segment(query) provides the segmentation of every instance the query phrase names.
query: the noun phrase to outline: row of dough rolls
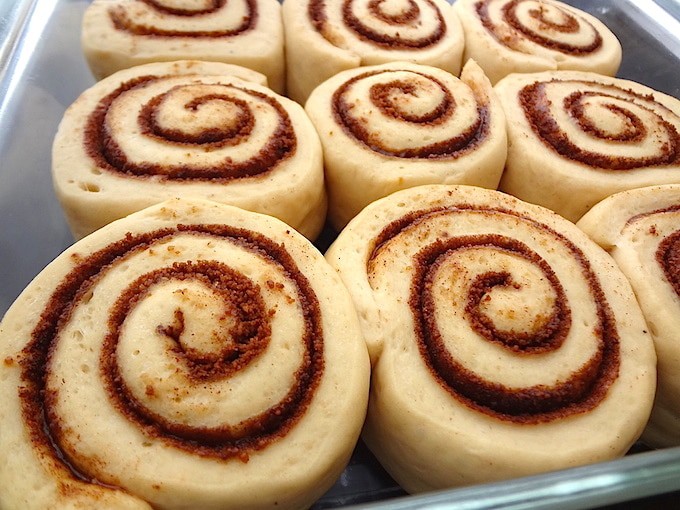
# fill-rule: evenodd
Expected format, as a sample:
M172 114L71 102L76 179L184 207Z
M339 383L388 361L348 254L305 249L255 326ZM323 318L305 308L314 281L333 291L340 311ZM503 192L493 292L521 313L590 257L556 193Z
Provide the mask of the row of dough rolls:
M110 224L74 244L37 275L8 311L0 325L0 449L3 453L0 474L0 507L7 509L80 508L210 509L307 508L337 480L350 458L364 420L369 382L369 360L352 302L338 276L310 242L278 219L213 202L175 198Z
M613 255L620 268L572 224L599 201L622 190L677 181L680 147L678 101L641 85L614 78L622 54L616 38L595 18L559 2L526 0L457 1L453 8L437 0L368 2L284 1L282 13L276 1L211 2L190 9L159 0L93 2L83 23L83 46L97 78L112 74L84 93L67 111L53 146L54 185L76 238L88 235L38 276L1 323L3 383L13 397L4 415L0 446L19 449L18 463L31 465L30 476L19 482L7 471L0 479L7 504L23 506L29 485L46 501L180 508L184 505L301 508L310 505L340 475L362 426L368 390L367 344L373 369L364 439L390 473L409 493L484 482L617 458L641 436L653 405L658 351L659 388L644 439L658 447L678 443L675 379L679 359L666 332L678 297L674 235L675 195L653 210L621 211L638 191L599 205L578 224ZM341 277L355 305L314 248L282 223L231 207L194 200L198 196L278 217L313 240L326 222L326 188L330 224L341 234L325 256ZM658 297L645 274L611 233L639 243L634 231L661 242L646 249L655 260L644 264L666 288ZM124 444L157 454L147 459L133 448L126 459L101 455ZM261 373L272 383L254 398L247 377ZM96 414L114 416L117 439L93 419ZM31 321L21 316L28 303L38 303ZM214 400L217 406L197 413L195 404ZM150 370L140 360L150 356L161 363ZM308 474L300 467L312 451L314 460ZM80 389L91 372L102 379ZM82 420L66 413L87 406ZM647 189L649 205L663 192ZM613 213L617 227L601 232ZM332 311L326 310L332 296L342 302ZM292 464L285 478L270 475ZM223 60L241 66L185 59ZM564 446L545 452L544 442ZM584 69L534 73L542 69Z
M86 9L82 29L82 46L94 75L99 79L121 69L155 61L194 59L223 62L246 66L267 75L273 89L303 103L315 87L338 72L356 67L404 60L441 68L458 76L462 63L472 58L478 61L493 83L509 73L562 69L575 69L614 75L620 65L621 47L613 33L593 16L561 2L550 0L458 0L453 6L443 0L285 0L281 5L274 0L220 0L187 6L168 0L96 0Z
M458 183L497 188L506 158L505 117L488 80L474 61L466 64L460 79L441 69L403 62L350 70L339 74L317 88L304 109L296 103L264 87L265 76L237 65L192 61L146 64L114 73L88 89L67 109L53 141L52 171L55 190L76 239L116 219L174 196L210 199L280 218L312 240L318 236L327 219L327 192L330 196L329 220L338 231L367 204L394 191L421 184Z
M354 298L362 329L355 338L364 337L373 361L371 395L364 437L381 462L406 490L414 492L501 479L615 458L625 453L642 432L653 404L656 359L645 321L625 278L610 260L568 221L554 213L493 190L463 186L420 186L380 199L367 181L346 188L374 193L347 213L342 211L352 197L336 201L330 176L332 218L339 227L350 221L327 254ZM565 72L522 76L522 88L499 99L481 70L470 62L459 79L434 68L398 63L343 72L313 94L305 107L316 124L326 147L339 147L337 160L357 161L356 172L376 167L350 151L358 148L373 156L399 161L397 168L419 163L419 157L437 165L440 154L459 165L467 157L489 158L477 166L486 169L496 161L490 180L499 180L506 145L502 101L517 102L527 117L547 104L570 105L584 131L623 130L622 142L637 144L639 137L625 134L626 123L642 132L629 109L639 103L658 103L653 94L622 87L621 81ZM250 114L287 100L250 81L250 71L221 67L216 82L192 71L212 63L149 64L137 78L131 70L103 96L84 94L90 104L80 116L89 125L77 136L105 136L90 145L80 140L80 149L103 148L111 162L121 159L115 135L121 122L113 105L121 99L120 112L132 111L132 124L155 141L188 137L177 152L187 151L187 145L213 143L226 133L208 129L201 123L178 134L168 121L187 110L200 112L205 102L228 115L227 131L247 139ZM141 182L161 180L188 169L183 165L150 178L144 174L160 165L141 164ZM563 456L541 454L547 439L570 445ZM125 163L116 170L89 172L94 175L131 173L132 153L125 152ZM553 151L544 141L518 152L528 156ZM131 107L123 96L130 91L146 97L142 107ZM183 327L156 325L156 332L171 337ZM244 106L247 96L266 98L263 106ZM605 126L595 125L600 111L612 111ZM469 430L491 429L491 437L475 438ZM672 365L669 357L660 364L660 381ZM423 151L413 143L427 136L433 142ZM554 125L548 121L528 123L535 134L544 135L536 126ZM443 450L456 460L454 467L439 459ZM426 134L405 132L409 124L427 129ZM382 141L379 135L389 131L404 136ZM549 89L567 84L557 101ZM654 413L664 415L662 391ZM607 436L592 433L608 421ZM156 88L156 82L171 81L169 90ZM584 84L606 90L580 92ZM396 179L407 186L422 184L400 177ZM443 137L436 131L441 123L449 132ZM517 369L514 363L526 362L526 371ZM266 143L276 143L280 137L265 137ZM322 127L327 118L340 124ZM278 129L288 124L276 116ZM470 123L460 125L459 113ZM450 305L459 312L451 319ZM147 387L139 394L157 393ZM232 148L232 141L216 145ZM471 353L487 353L488 360ZM424 374L426 383L415 383Z
M659 390L646 437L674 436L674 346L663 337L677 292L678 186L647 188L607 199L578 224L612 253L627 274L643 273L626 244L639 244L656 259L657 268L632 280L646 314L651 309L647 324L630 284L613 259L574 224L551 211L497 191L462 185L428 185L402 190L370 204L349 223L326 253L326 260L311 243L280 220L216 203L177 198L118 220L79 241L43 270L19 297L0 324L0 387L7 399L0 413L0 447L12 453L0 475L0 502L8 508L105 504L123 508L182 508L189 504L207 508L307 507L335 481L346 464L362 428L364 440L392 476L410 493L505 479L613 459L624 454L641 435L652 410L657 382L655 339L659 356ZM672 283L662 294L646 288L664 278Z
M438 68L403 61L342 71L315 88L304 108L265 87L266 77L241 66L195 61L146 64L115 73L84 92L66 111L53 143L53 177L56 191L75 237L80 237L118 218L173 196L196 196L279 217L312 240L318 236L327 220L337 232L366 205L395 191L423 184L467 184L504 191L525 201L542 205L574 222L605 197L627 189L680 182L680 100L634 82L587 72L557 71L512 74L493 86L475 61L467 61L459 78Z

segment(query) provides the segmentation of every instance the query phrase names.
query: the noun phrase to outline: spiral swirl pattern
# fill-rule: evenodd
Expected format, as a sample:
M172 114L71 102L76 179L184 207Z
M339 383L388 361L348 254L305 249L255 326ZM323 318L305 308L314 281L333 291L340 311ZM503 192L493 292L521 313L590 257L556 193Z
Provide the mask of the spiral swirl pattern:
M343 32L361 40L387 49L418 49L427 47L437 43L446 35L447 26L439 7L431 0L407 0L399 2L384 0L346 0L330 7L325 0L311 0L308 5L309 16L315 29L334 45L341 47L346 44L343 37L338 34L338 27L344 27Z
M557 419L591 409L599 403L616 377L619 369L618 335L612 313L593 270L582 251L565 237L546 225L502 209L462 208L417 211L391 225L377 237L379 248L369 259L369 277L374 286L394 270L384 269L395 250L389 245L410 246L415 239L419 239L418 250L407 263L415 268L408 302L415 319L416 333L421 354L435 377L451 394L469 406L504 420L532 423ZM527 386L503 385L493 372L483 366L478 373L464 354L458 358L455 345L465 333L502 347L508 354L501 367L503 373L516 371L515 363L530 362L532 354L541 359L546 352L558 352L568 338L591 338L592 343L587 357L575 357L568 349L563 356L573 364L569 374L524 374ZM463 220L481 230L484 223L512 225L513 236L489 233L454 236L445 240L433 239L432 232ZM583 284L577 297L566 290L561 282L578 274ZM526 239L552 246L552 254L541 254L526 244ZM580 300L585 312L572 312L571 304ZM589 288L587 302L583 302L582 288ZM484 260L497 261L492 268ZM565 267L563 260L573 261Z
M115 5L107 11L115 28L136 35L167 37L226 37L238 35L249 30L253 30L256 25L258 16L258 3L254 0L231 1L221 0L211 0L195 7L177 7L176 3L159 0L139 0L125 4ZM187 27L188 19L193 26Z
M615 76L621 61L621 46L615 35L596 17L562 2L550 0L461 0L454 5L465 27L466 42L465 59L474 59L481 65L493 83L512 73L521 72L532 72L563 69L589 71L611 76Z
M204 61L229 63L255 70L267 76L269 87L282 94L285 85L284 38L280 4L275 0L208 0L185 2L166 0L95 0L85 9L82 25L82 44L86 59L95 77L101 79L121 70L148 63L194 59Z
M317 85L341 71L362 66L401 61L407 61L442 68L457 76L460 71L463 48L463 36L459 21L450 5L440 0L345 0L338 2L328 2L324 0L293 0L283 7L284 25L288 27L286 38L288 94L295 100L304 103L311 92Z
M85 143L89 155L102 169L132 176L154 176L158 179L189 179L225 181L237 178L254 176L271 171L295 153L297 140L289 115L276 98L259 91L235 84L221 83L219 79L204 78L199 82L194 78L143 77L123 84L101 100L89 118L85 131ZM257 131L254 115L258 114Z
M353 293L375 369L364 438L386 468L410 492L519 476L623 454L639 435L649 415L655 382L655 354L638 305L624 278L607 257L571 223L558 216L498 192L471 186L420 186L395 193L365 208L341 233L326 255ZM564 448L547 456L540 454L542 441L558 441ZM597 437L598 423L607 423L607 430ZM432 467L425 474L417 469L424 464ZM631 390L638 400L631 406ZM493 464L494 470L479 469Z
M155 491L153 484L169 483L178 476L204 484L207 492L214 481L243 466L245 476L269 476L262 472L294 461L301 426L314 434L315 406L320 406L327 421L328 390L320 388L328 377L335 381L334 368L326 371L327 357L335 358L335 326L323 327L326 304L320 303L309 263L293 260L300 248L287 249L276 234L273 238L256 229L220 223L181 223L128 234L90 253L73 253L73 268L64 275L47 301L26 345L14 358L21 370L20 408L33 448L64 486L82 480L124 489L156 505L175 507L188 497L192 504L205 504L205 494L179 494L183 487ZM156 214L183 217L187 212L209 218L200 202L183 210L157 209ZM347 356L362 365L361 352L348 345ZM224 213L238 219L242 211L212 211L212 218ZM354 444L345 444L341 458L349 456ZM324 462L336 463L332 445ZM300 243L288 230L286 245ZM353 421L355 439L363 419ZM230 502L230 488L219 497ZM354 368L342 376L354 380ZM283 232L286 226L280 222L275 228ZM139 459L146 448L150 458ZM293 451L281 455L286 444ZM124 467L136 464L135 473ZM354 394L353 382L346 389Z
M400 62L375 66L368 66L340 73L317 88L307 101L306 110L319 133L323 146L330 202L329 215L336 228L341 228L367 204L396 190L427 183L463 183L492 188L497 187L506 157L506 140L503 114L490 85L480 68L472 62L465 65L460 80L437 68Z
M348 80L337 89L332 98L332 109L337 122L349 135L378 153L401 158L455 158L473 149L487 138L489 129L488 104L479 104L470 88L462 82L457 82L458 87L452 88L438 80L435 76L407 70L400 72L393 70L364 72ZM423 129L427 130L431 143L423 145L419 138ZM369 97L369 102L361 100Z
M495 88L508 116L508 137L512 147L508 154L508 164L499 188L524 200L546 206L575 222L596 203L613 193L637 187L677 182L680 175L680 101L633 82L586 73L558 71L552 72L510 76L498 83Z
M492 1L486 0L475 3L477 13L483 25L498 42L516 51L525 51L526 41L566 54L579 55L589 54L600 49L603 43L601 34L586 18L573 9L559 2L531 0L514 0Z
M278 246L252 232L213 226L178 227L177 231L158 231L122 240L82 260L45 307L48 312L38 324L22 357L31 362L24 364L24 418L46 415L47 423L32 422L34 438L48 432L42 441L45 448L58 446L70 465L86 472L82 477L99 479L75 449L77 442L68 431L74 426L59 412L67 393L83 382L69 374L79 366L64 367L58 355L62 350L72 356L78 345L60 344L82 338L73 331L81 327L74 317L84 315L107 324L97 364L78 356L81 371L102 375L111 404L148 435L195 454L220 458L239 456L246 460L249 452L263 448L285 434L304 412L323 373L323 334L318 303L306 280L289 256ZM295 329L299 334L299 365L279 367L292 375L291 387L252 406L265 409L225 423L220 407L196 413L194 401L207 390L207 395L238 391L228 383L264 354L273 337L284 336L281 331L272 331L272 315L280 313L287 299L302 305ZM274 270L277 279L256 284L242 272L217 261L179 262L134 276L110 308L108 318L84 309L88 306L100 307L92 301L93 286L105 285L106 277L119 266L134 263L136 257L153 250L187 251L188 243L224 243ZM158 310L165 295L176 296L177 304L168 318L160 314L148 324L145 310ZM173 365L164 377L153 378L145 367L148 363ZM204 332L205 324L189 322L201 320L201 315L188 316L194 308L216 323ZM159 344L146 346L141 337L130 332L146 333ZM275 390L262 388L265 395ZM262 292L268 293L266 306ZM48 352L58 353L48 360Z
M98 83L79 98L66 114L55 139L53 165L56 187L76 235L80 237L119 217L174 196L192 195L216 200L276 216L313 238L317 235L325 219L325 196L320 144L313 127L300 106L260 85L242 80L229 72L245 69L223 64L183 61L147 65L120 72ZM116 201L115 210L106 200Z
M549 147L563 157L590 166L611 170L628 170L642 167L680 165L680 135L676 126L680 125L680 116L648 94L637 93L632 90L613 84L608 85L594 81L553 80L528 84L519 93L519 102L535 134Z

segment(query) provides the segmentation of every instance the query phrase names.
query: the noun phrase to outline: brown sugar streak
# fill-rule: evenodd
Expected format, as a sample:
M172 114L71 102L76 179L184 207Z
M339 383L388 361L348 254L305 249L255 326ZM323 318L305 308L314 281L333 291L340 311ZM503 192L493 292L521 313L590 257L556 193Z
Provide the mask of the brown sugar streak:
M677 296L680 297L680 231L676 231L662 240L656 252L656 257L658 262L662 268L667 279L673 288Z

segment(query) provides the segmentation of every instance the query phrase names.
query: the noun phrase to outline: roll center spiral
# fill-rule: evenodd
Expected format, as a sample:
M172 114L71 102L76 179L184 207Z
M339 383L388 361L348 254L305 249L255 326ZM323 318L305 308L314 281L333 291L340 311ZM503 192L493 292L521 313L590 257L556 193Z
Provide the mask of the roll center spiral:
M121 296L113 308L114 312L110 319L112 334L106 339L101 361L106 366L116 355L120 332L125 330L124 323L139 306L138 316L158 316L155 332L160 340L167 344L168 351L190 379L196 381L208 381L227 376L236 370L241 370L267 347L271 331L269 315L261 298L258 287L242 275L223 264L205 262L176 264L171 267L148 273L133 283ZM124 381L118 372L112 379Z
M420 13L420 9L414 0L370 0L368 6L370 12L377 18L387 23L397 25L410 23L417 19Z
M313 26L330 43L340 47L353 47L346 38L338 33L343 31L362 42L391 50L416 50L435 45L445 37L447 29L443 16L438 7L430 0L344 0L340 5L340 13L334 10L335 4L329 6L325 0L310 0L308 7L308 15ZM338 22L343 26L338 30Z
M492 9L493 0L483 0L475 4L477 13L482 24L500 43L516 51L527 51L522 42L527 41L566 55L587 55L600 49L603 44L602 36L590 22L580 16L549 2L537 2L533 0L515 0L497 2L502 5L498 11Z
M212 77L201 83L191 77L144 76L124 83L101 100L88 119L83 139L87 153L102 170L139 178L151 177L172 180L225 181L256 176L270 172L296 153L297 139L291 118L278 99L262 92L230 83L211 82ZM130 132L135 132L139 135L130 137Z
M190 144L212 144L218 146L233 146L244 140L253 130L255 119L246 101L230 95L212 91L219 87L200 86L176 87L168 92L154 97L141 109L138 120L142 133L177 143Z
M439 274L449 258L460 258L459 262L447 270L456 273L449 277L461 280L453 294L464 293L467 297L467 302L457 305L463 307L469 325L480 337L517 353L536 354L558 349L568 335L571 325L571 316L565 292L559 280L545 260L523 243L500 235L460 236L442 243L436 243L425 249L417 256L418 267L429 268L423 276L424 305L433 311L436 303L434 288L440 280ZM489 270L469 275L468 267L483 267L490 258L499 270ZM425 317L434 318L435 314L427 311ZM437 328L436 322L430 322L428 328Z
M678 122L677 116L653 98L613 85L575 80L553 80L545 82L536 82L522 88L519 93L519 102L532 129L543 142L563 157L591 167L597 167L609 170L629 170L643 167L671 165L680 162L680 135L672 121ZM568 123L559 109L568 114ZM573 133L575 125L578 131Z
M415 80L411 82L396 80L391 82L375 84L370 88L370 99L385 115L401 119L407 122L418 123L440 123L445 121L447 117L451 115L455 105L455 101L451 94L431 82L423 80Z
M487 105L478 101L471 90L461 90L461 97L465 107L461 109L451 91L441 82L432 76L410 71L374 71L358 75L348 80L335 90L332 97L332 110L337 122L349 135L375 152L399 158L454 158L474 149L487 138L489 128L489 113ZM387 126L396 133L403 127L404 134L401 138L386 140L382 133L387 131ZM425 140L436 140L427 144L421 143L422 132L405 131L413 126L421 129L429 135ZM370 101L362 100L367 94ZM397 122L407 122L398 127Z

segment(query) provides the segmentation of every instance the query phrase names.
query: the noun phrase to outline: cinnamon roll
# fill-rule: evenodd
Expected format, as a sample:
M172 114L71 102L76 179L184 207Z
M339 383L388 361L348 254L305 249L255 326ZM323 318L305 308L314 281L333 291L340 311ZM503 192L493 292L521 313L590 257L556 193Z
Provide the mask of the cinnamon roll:
M476 60L494 83L510 73L534 72L554 70L579 70L613 76L617 73L622 57L621 45L616 36L596 17L566 4L555 0L457 0L454 5L465 32L465 47L464 60L471 58Z
M462 28L453 8L444 0L406 0L402 1L382 0L284 0L282 13L285 30L285 46L287 70L287 95L297 101L304 103L311 92L317 85L341 71L367 65L374 65L397 61L407 61L438 67L457 75L460 71L464 42Z
M491 481L597 462L623 455L640 435L651 411L656 379L654 347L631 287L612 259L573 224L550 211L496 191L467 186L428 185L399 191L366 207L340 234L326 255L352 294L373 363L371 391L363 438L389 472L409 493ZM545 444L559 444L560 448L546 448Z
M338 477L350 457L363 422L368 394L369 360L350 297L338 277L308 240L277 219L209 201L173 199L114 222L74 244L45 268L23 292L0 323L0 383L3 401L0 411L0 507L5 508L302 508L310 506Z
M592 208L577 224L582 229L611 254L631 283L644 314L657 351L658 361L658 385L655 403L650 420L642 436L643 441L654 447L664 447L680 445L680 202L680 185L660 185L621 192L607 198Z
M95 78L99 80L122 69L159 61L198 60L230 63L253 69L267 76L270 88L283 94L285 85L285 64L283 28L280 5L276 0L205 0L201 2L178 2L170 0L94 0L85 11L82 23L81 42L85 57Z
M476 185L495 189L498 185L505 161L507 149L504 114L487 78L476 64L470 60L464 68L460 79L441 69L403 62L366 67L345 71L328 80L314 90L305 107L322 140L329 201L329 218L338 231L364 207L373 201L397 190L422 184L441 183L456 183Z
M240 78L251 76L263 78L259 73L226 64L191 61L149 64L121 71L99 82L81 95L66 111L54 140L52 166L55 189L74 235L81 237L114 220L168 198L191 196L209 199L278 217L310 238L316 237L325 223L326 207L321 144L314 128L301 106L261 85Z
M545 206L575 222L596 203L612 194L629 189L659 184L680 183L680 101L635 82L587 73L568 71L509 75L494 87L506 113L508 136L508 159L500 185L500 189L527 201Z

